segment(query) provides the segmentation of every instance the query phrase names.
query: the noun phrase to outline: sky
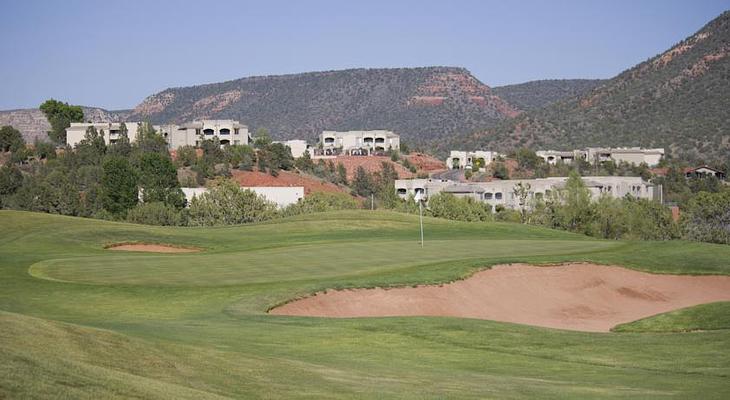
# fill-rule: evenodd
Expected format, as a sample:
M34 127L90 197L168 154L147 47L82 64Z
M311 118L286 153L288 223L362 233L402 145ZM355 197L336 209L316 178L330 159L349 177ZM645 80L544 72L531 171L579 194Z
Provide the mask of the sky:
M378 0L356 1L184 1L141 0L109 1L0 0L0 109L36 107L46 99L54 98L74 104L96 106L108 109L132 108L150 95L166 88L224 81L249 76L357 68L409 67L441 65L465 67L490 87L541 79L608 78L665 50L695 32L730 7L730 0L652 0L416 1Z

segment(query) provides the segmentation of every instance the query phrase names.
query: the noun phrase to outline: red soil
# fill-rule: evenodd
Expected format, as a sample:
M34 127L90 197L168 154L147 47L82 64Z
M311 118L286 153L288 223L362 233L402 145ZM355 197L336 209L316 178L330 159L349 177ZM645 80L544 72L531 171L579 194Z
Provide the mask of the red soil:
M315 192L334 192L349 193L346 190L332 183L322 181L316 178L287 171L280 171L277 177L271 176L270 174L257 171L249 171L231 170L232 177L240 186L249 187L259 186L280 187L302 186L306 195Z
M413 288L381 289L360 289L328 292L292 302L271 310L271 314L328 317L438 316L485 319L563 329L583 331L606 332L616 325L677 309L704 303L730 300L730 276L687 276L650 274L618 267L587 264L574 264L540 267L521 264L494 266L467 279L440 286L421 286Z
M185 248L165 245L155 244L120 244L107 247L108 250L123 251L151 252L160 253L186 253L197 252L201 250L190 248Z
M397 163L391 161L389 157L383 156L339 156L330 160L336 165L339 163L343 164L347 170L347 176L349 181L353 178L358 167L361 166L368 172L372 173L381 171L383 162L392 164L400 179L407 179L415 177L415 174L411 173L408 169Z
M429 172L443 170L448 169L444 161L438 159L432 156L422 153L411 153L411 154L404 156L407 160L419 170Z

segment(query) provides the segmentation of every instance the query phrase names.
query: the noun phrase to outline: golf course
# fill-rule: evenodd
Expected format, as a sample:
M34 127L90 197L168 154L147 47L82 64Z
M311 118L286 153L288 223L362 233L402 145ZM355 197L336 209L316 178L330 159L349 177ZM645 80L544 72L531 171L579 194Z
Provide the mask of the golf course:
M730 301L700 304L624 323L599 333L473 318L417 315L333 318L278 314L276 310L318 293L320 297L339 291L361 293L363 288L398 292L419 287L454 285L499 264L499 271L510 271L508 264L555 265L570 264L623 267L644 277L650 274L726 279L730 274L730 246L682 241L632 241L600 240L573 233L511 223L469 223L424 217L425 244L421 247L418 216L384 211L356 210L309 214L246 225L209 228L149 226L37 213L0 210L0 398L114 399L339 398L462 398L466 399L567 398L730 398Z

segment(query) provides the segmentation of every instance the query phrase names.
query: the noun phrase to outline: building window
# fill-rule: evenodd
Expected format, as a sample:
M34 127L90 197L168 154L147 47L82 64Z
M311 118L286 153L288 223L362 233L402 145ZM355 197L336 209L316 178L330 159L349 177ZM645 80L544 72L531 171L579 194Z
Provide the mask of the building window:
M495 199L497 200L501 200L503 198L503 194L501 192L497 192L496 194L495 192Z
M492 200L493 196L493 193L484 193L484 199L487 200Z
M214 134L214 130L209 128L206 129L204 129L203 132L205 135L212 135Z
M195 130L195 134L197 135L201 135L201 129L197 128Z
M230 133L230 129L226 128L222 128L224 129L220 129L219 132L220 135L229 135Z
M407 190L404 188L398 188L397 191L398 195L405 195L407 194Z
M235 128L234 131L234 135L239 135L239 128Z

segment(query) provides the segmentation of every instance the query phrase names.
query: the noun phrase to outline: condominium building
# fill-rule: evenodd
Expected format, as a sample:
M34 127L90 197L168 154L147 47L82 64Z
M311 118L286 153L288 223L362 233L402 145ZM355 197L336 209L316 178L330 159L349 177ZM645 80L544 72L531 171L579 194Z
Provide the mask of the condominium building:
M571 164L577 160L583 160L593 164L609 161L613 161L617 163L624 162L638 165L644 163L651 167L657 165L661 160L664 154L664 149L660 148L646 149L638 147L630 147L608 148L589 147L582 150L561 151L549 150L540 150L535 153L547 163L553 165L562 162L562 163Z
M496 152L490 151L484 151L478 150L476 151L451 151L449 157L446 161L446 163L449 169L472 169L476 165L478 165L480 169L485 167L502 155Z
M221 145L239 144L244 145L250 142L248 127L234 120L197 120L180 125L171 124L163 125L153 125L154 129L164 137L170 149L175 149L187 145L198 146L203 139L219 138ZM99 123L90 122L86 123L72 123L70 127L66 129L67 139L67 144L73 147L85 138L87 129L92 126L98 131L104 131L104 140L109 144L116 142L119 138L122 123ZM136 142L140 122L126 122L127 135L131 142Z
M321 155L335 155L339 154L354 155L369 155L390 150L400 150L400 144L399 135L387 130L372 130L368 131L348 131L344 132L334 131L323 131L320 136Z
M408 179L395 181L395 190L401 198L406 199L419 193L427 200L429 196L443 192L450 193L458 197L468 197L488 204L495 208L499 205L514 209L519 208L519 199L514 190L520 183L525 186L529 185L528 202L545 198L551 195L551 192L558 191L564 188L568 177L552 177L550 178L510 180L501 180L486 182L461 183L455 181L435 179ZM638 177L612 176L592 176L582 178L594 199L604 195L620 198L629 195L638 198L657 200L661 199L660 188Z

